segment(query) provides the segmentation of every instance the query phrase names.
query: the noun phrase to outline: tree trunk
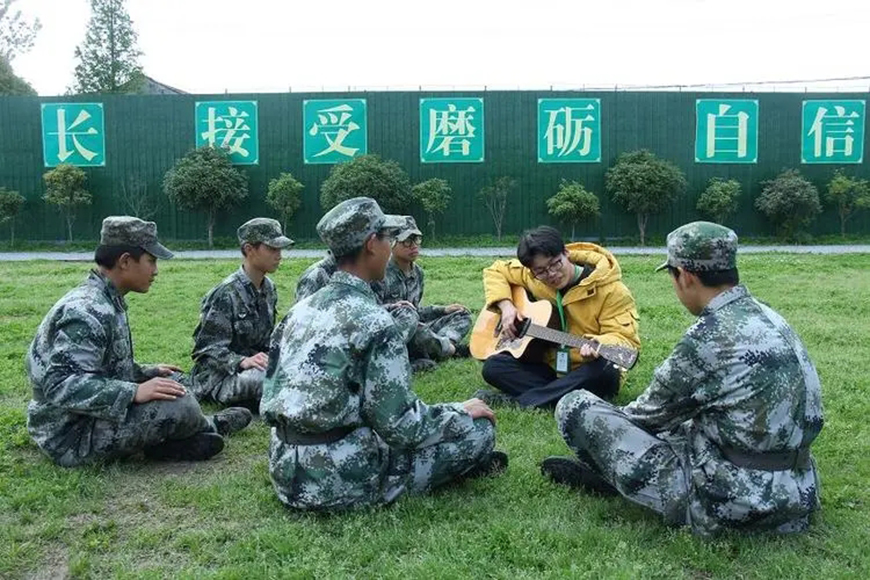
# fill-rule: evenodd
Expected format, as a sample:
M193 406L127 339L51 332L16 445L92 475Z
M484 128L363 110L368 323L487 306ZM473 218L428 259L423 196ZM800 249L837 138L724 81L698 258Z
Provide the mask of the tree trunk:
M640 238L640 244L642 247L645 246L645 230L647 222L648 216L645 214L637 214L637 222L639 230Z
M67 220L68 232L68 243L71 243L73 241L72 226L74 219L71 213L71 212L67 215L66 222Z
M15 241L15 223L14 219L10 221L11 241L11 247L13 247L14 249Z
M571 240L572 242L576 240L575 233L575 227L576 227L574 223L572 223L571 238Z
M209 250L213 250L213 230L215 219L214 211L209 211L208 216L208 246Z
M847 216L842 213L840 214L841 228L841 237L845 237L845 227Z

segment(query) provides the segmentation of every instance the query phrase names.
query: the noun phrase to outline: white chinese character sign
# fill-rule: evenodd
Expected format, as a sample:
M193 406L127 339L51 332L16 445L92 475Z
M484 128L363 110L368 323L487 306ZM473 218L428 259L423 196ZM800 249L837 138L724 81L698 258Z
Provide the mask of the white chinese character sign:
M863 161L864 130L865 124L865 100L810 100L803 102L802 119L802 144L801 155L802 163L812 164L817 163L855 164Z
M196 102L195 107L196 147L211 146L225 149L234 164L257 164L259 160L258 131L258 103L254 101L210 101L206 102Z
M601 107L599 99L538 99L538 161L543 163L564 162L601 162Z
M78 166L105 166L105 129L103 105L99 103L49 103L41 106L44 161L46 167L54 167L62 163Z
M732 100L698 99L696 103L696 128L695 161L703 163L758 163L758 132L759 106L757 100Z
M346 99L344 100L304 100L303 105L303 120L304 126L303 145L304 163L309 164L332 164L342 162L367 153L367 116L366 99Z
M420 148L421 162L426 163L484 162L484 104L482 98L433 98L420 100Z

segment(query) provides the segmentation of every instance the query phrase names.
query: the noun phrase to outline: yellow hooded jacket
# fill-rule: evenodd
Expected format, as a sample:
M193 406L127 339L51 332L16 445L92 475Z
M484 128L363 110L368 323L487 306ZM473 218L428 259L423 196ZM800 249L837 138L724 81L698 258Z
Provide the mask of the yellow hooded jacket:
M580 242L566 245L569 259L574 264L588 264L594 268L590 275L569 290L562 300L568 333L594 339L603 344L617 344L639 349L638 316L634 299L630 291L621 280L621 268L612 253L596 244ZM517 285L526 289L535 300L546 299L555 305L557 291L534 277L531 270L522 265L518 259L507 261L497 261L483 271L486 307L498 311L496 303L505 299L511 299L511 285ZM571 349L572 368L585 361L577 349ZM556 344L547 353L547 363L554 365Z

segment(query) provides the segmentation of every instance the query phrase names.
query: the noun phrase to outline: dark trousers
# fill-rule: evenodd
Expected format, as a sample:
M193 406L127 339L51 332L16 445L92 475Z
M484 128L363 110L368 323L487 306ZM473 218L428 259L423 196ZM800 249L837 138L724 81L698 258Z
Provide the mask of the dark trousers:
M604 399L612 399L618 392L620 381L620 373L612 364L601 358L583 364L560 378L547 363L518 360L508 353L500 353L485 360L482 371L484 381L515 399L518 404L531 407L536 406L545 407L554 405L566 394L577 389L584 389Z

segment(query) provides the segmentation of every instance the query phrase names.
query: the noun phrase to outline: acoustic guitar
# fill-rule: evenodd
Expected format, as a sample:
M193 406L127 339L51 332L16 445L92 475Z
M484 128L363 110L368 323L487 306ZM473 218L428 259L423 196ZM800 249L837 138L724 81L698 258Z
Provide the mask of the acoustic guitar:
M512 285L512 302L524 319L519 325L517 338L509 339L501 334L500 314L483 308L477 319L470 340L470 349L472 356L479 360L483 360L497 353L506 352L518 359L522 357L536 339L560 345L577 348L588 345L601 357L622 369L631 369L638 359L638 350L619 345L604 345L594 340L560 331L553 328L559 321L550 302L545 300L530 300L524 288Z

